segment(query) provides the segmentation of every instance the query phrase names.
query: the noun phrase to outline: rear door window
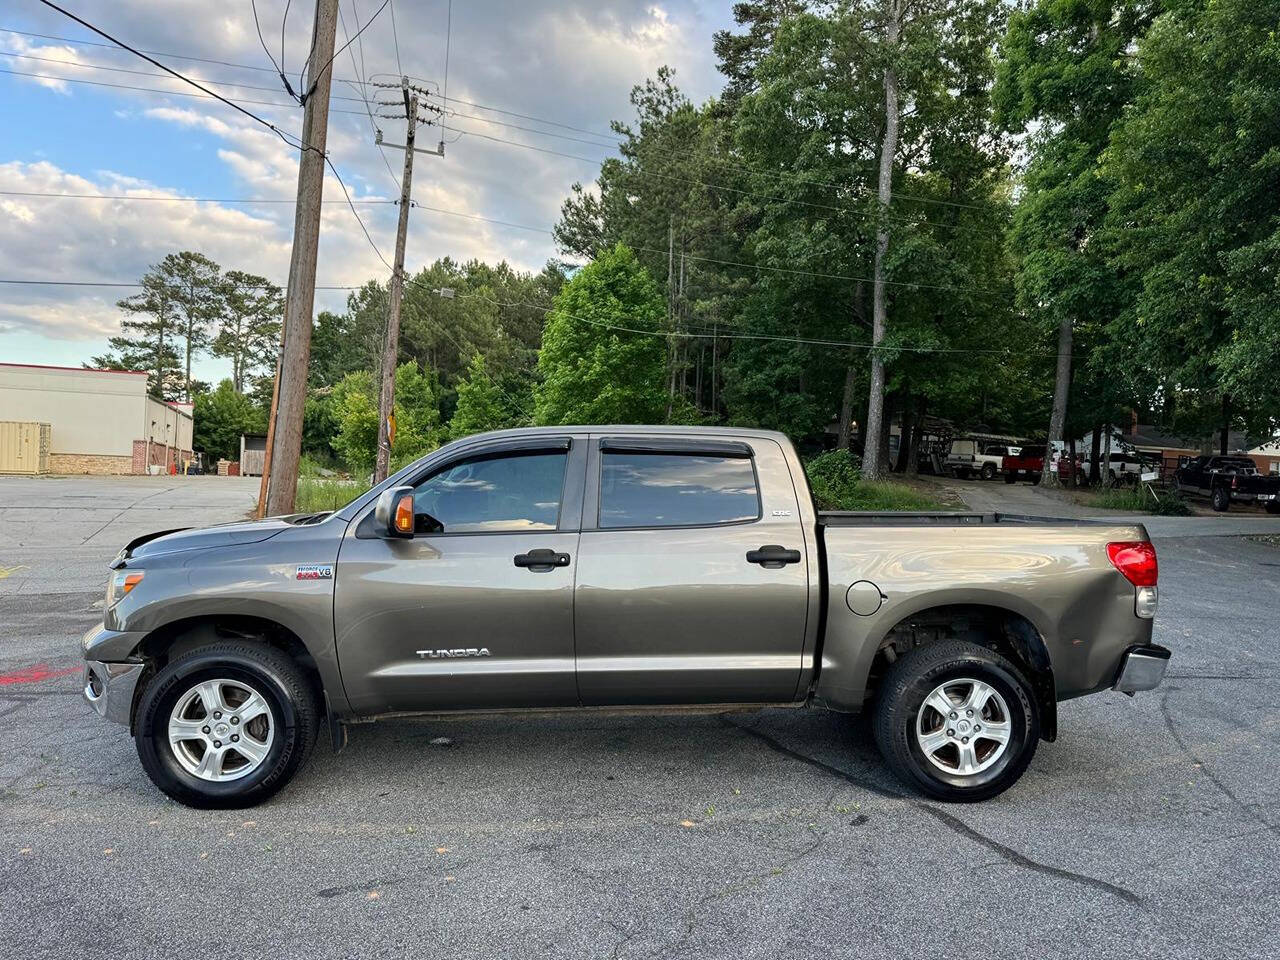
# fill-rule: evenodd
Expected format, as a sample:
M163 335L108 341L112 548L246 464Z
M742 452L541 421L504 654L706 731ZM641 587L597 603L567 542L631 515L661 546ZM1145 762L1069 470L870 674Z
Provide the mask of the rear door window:
M604 450L601 456L599 527L607 528L702 526L755 521L761 516L760 499L752 460L748 457L725 457L708 455Z

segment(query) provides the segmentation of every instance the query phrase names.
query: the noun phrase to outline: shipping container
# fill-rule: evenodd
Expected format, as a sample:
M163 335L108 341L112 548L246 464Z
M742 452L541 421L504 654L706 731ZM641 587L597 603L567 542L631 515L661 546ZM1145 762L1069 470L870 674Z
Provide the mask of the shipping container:
M24 474L31 475L48 473L51 432L51 424L44 422L14 421L0 421L0 473Z

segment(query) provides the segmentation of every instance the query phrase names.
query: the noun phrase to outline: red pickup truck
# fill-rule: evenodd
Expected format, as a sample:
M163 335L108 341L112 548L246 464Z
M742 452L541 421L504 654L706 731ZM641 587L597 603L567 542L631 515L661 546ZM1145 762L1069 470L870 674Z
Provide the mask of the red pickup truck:
M1005 482L1011 484L1019 480L1028 480L1034 484L1039 484L1043 472L1046 449L1044 445L1023 446L1017 455L1008 455L1003 458L1002 471Z

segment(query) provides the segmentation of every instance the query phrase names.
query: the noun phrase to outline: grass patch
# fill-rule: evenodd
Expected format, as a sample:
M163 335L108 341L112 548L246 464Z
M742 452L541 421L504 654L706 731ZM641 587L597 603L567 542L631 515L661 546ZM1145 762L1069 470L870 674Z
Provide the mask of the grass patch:
M845 450L827 452L811 459L806 465L806 471L818 508L826 510L880 511L929 511L948 510L948 506L930 494L908 484L889 480L872 482L862 479L860 460Z
M939 511L951 509L941 501L908 485L891 481L859 481L839 504L828 506L819 503L823 509L870 511Z
M1098 508L1136 513L1147 513L1164 516L1189 516L1193 511L1172 491L1165 492L1157 500L1143 488L1111 488L1097 492L1087 501L1087 505Z
M295 501L295 513L310 513L336 510L350 502L369 488L365 485L355 480L303 476L299 479Z

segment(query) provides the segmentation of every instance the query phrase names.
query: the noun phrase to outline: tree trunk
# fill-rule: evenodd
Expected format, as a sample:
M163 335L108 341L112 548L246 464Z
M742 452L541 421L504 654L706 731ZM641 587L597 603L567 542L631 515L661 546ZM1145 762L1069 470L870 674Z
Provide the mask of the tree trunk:
M1090 455L1090 466L1089 477L1090 485L1097 485L1099 474L1100 454L1102 430L1103 428L1101 424L1094 424Z
M906 467L906 473L911 476L916 476L919 472L919 452L921 439L923 435L927 408L927 399L922 396L917 398L909 455Z
M901 418L901 428L899 449L896 461L893 467L894 472L905 473L909 462L912 440L915 430L915 403L908 393L903 396L900 406Z
M1229 394L1224 394L1222 398L1222 418L1220 431L1219 454L1224 455L1228 454L1229 440L1229 434L1231 418L1231 399Z
M839 417L836 449L844 450L850 449L852 438L852 424L854 393L856 379L855 358L855 348L850 348L850 358L846 366L845 380Z
M837 449L851 449L852 441L852 426L854 395L856 383L857 348L850 346L841 405L839 426L837 438ZM855 322L852 327L851 341L857 341L861 327L865 325L865 311L863 297L863 282L860 280L855 283L853 301L853 312Z
M1109 422L1104 425L1105 437L1103 451L1103 459L1101 469L1099 476L1102 487L1104 488L1110 483L1111 465L1112 424Z
M870 442L864 442L863 475L873 479L884 475L886 465L878 440L884 431L884 406L885 372L883 360L877 349L885 335L887 312L884 276L889 239L886 217L892 198L892 177L899 130L899 103L895 62L902 24L903 10L902 0L890 0L890 12L886 32L886 45L890 59L884 71L885 123L880 160L878 190L878 219L873 280L873 315L871 375L867 421L864 435Z
M1059 336L1055 386L1049 429L1045 468L1042 473L1042 483L1051 486L1059 485L1058 475L1048 469L1054 441L1064 440L1065 421L1071 377L1072 350L1073 334L1072 321L1069 316L1064 316L1059 322Z

